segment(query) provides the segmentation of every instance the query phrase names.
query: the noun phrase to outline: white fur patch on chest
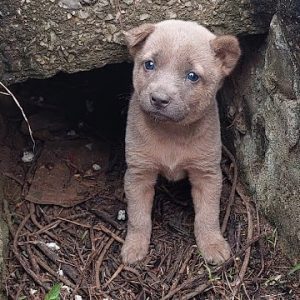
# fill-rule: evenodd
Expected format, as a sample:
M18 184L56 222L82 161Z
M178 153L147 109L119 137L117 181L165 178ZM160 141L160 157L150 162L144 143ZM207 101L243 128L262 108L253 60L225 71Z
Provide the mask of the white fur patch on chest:
M187 176L186 169L185 171L184 167L186 164L186 160L181 149L179 147L179 149L175 146L174 148L168 149L170 151L163 151L160 156L159 162L160 164L161 174L169 180L172 181L176 181L182 179Z

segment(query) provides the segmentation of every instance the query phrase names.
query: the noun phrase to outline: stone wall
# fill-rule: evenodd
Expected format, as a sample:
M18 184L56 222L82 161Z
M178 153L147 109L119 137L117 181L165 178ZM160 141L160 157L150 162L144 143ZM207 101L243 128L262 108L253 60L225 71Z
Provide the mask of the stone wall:
M300 133L300 62L299 41L300 25L299 21L300 15L300 4L296 7L296 1L286 1L280 1L277 13L272 19L269 34L266 41L256 48L252 47L245 57L232 79L234 88L228 86L227 95L232 94L231 109L235 135L235 145L241 172L250 190L256 198L258 205L265 215L276 226L289 253L300 258L300 145L299 141Z
M13 83L24 80L29 77L45 78L51 76L60 71L73 72L101 67L106 64L119 62L128 59L121 31L145 22L155 22L166 19L175 18L198 21L216 32L224 32L242 35L262 33L267 32L275 8L272 0L255 1L251 0L238 1L234 0L200 0L184 1L172 0L168 1L134 0L26 0L20 1L2 0L0 10L0 78L7 83Z

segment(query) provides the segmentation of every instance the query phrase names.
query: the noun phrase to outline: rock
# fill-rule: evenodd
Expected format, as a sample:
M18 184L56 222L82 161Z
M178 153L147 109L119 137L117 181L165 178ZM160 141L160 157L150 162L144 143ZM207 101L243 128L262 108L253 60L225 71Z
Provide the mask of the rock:
M174 18L194 20L208 27L216 32L232 33L240 35L266 33L275 8L272 0L255 1L251 0L239 1L235 0L225 1L221 0L215 1L204 0L198 1L118 1L120 5L115 8L114 1L64 0L57 1L41 0L21 1L1 0L0 17L0 79L7 84L23 81L29 77L42 78L50 77L60 71L73 72L98 68L110 63L116 63L128 59L128 54L120 31L128 29L145 22L156 22L168 18Z
M250 189L256 197L259 208L277 228L286 246L286 250L295 257L300 257L300 162L300 74L299 41L300 23L295 18L290 20L291 14L281 14L285 10L279 6L278 13L272 19L269 35L265 43L255 49L249 49L250 54L245 53L245 60L233 78L236 88L233 95L234 111L238 113L235 124L235 144L241 172ZM282 6L286 1L281 1Z

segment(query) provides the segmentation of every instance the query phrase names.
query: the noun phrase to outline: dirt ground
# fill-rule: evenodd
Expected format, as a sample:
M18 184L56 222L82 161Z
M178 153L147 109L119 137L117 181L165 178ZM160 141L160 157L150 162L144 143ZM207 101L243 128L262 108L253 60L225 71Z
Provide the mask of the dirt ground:
M8 97L0 104L0 171L5 183L4 188L3 211L10 230L9 252L6 259L6 268L4 284L9 299L59 299L44 297L56 283L61 283L61 299L292 299L300 299L299 271L293 271L294 263L282 254L278 241L277 232L258 214L255 201L247 195L239 181L236 164L231 153L225 147L222 163L224 177L220 221L232 249L232 257L221 266L211 266L204 261L196 247L193 232L193 209L188 181L170 183L160 177L157 185L153 213L153 231L149 254L142 262L131 266L123 265L120 258L120 250L126 234L126 212L124 221L120 216L126 209L122 180L125 168L124 155L124 126L126 118L126 109L130 92L130 82L125 80L123 75L130 74L131 67L125 64L118 66L118 72L104 70L72 75L60 75L45 81L33 80L12 88L28 115L37 142L32 162L24 162L24 152L31 152L32 148L26 124ZM110 82L121 82L119 90L111 91Z

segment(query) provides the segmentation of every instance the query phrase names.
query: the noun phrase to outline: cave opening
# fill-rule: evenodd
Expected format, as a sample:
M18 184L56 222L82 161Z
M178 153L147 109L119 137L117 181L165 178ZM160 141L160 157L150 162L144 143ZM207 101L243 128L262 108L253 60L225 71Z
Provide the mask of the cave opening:
M108 188L108 193L117 194L120 200L123 196L122 182L125 170L125 157L124 153L125 131L128 105L132 89L132 71L133 65L129 63L109 64L101 68L70 74L61 72L51 78L43 79L29 79L24 82L11 85L10 89L19 101L27 116L37 144L36 152L33 158L37 166L31 175L34 179L28 185L28 194L26 199L41 204L58 204L67 207L81 202L102 192L102 187L96 192L79 186L73 182L65 182L64 178L81 174L82 178L96 179L106 187L107 182L116 183ZM27 161L26 154L31 153L32 145L27 125L12 99L4 96L0 102L2 130L0 132L0 141L10 155L7 160L18 162L22 174L17 174L22 180L26 180L26 173L30 167L31 160ZM232 132L228 115L229 98L232 91L231 80L227 80L217 96L220 113L222 137L228 147L234 152ZM189 181L185 180L175 183L167 182L164 178L159 178L157 190L165 185L175 193L177 189L183 191L188 201L179 201L180 205L192 208ZM1 161L3 169L9 169L12 163L5 163L5 158ZM86 196L77 198L78 191ZM53 179L61 177L61 183ZM160 199L161 195L158 191L156 198ZM49 173L43 171L45 166ZM57 200L59 194L61 199Z
M64 206L71 206L93 197L97 194L96 190L106 190L107 194L115 192L121 184L125 168L124 147L126 119L128 103L132 90L131 76L132 70L132 65L128 63L106 65L102 68L72 74L60 73L48 79L29 79L25 82L12 85L10 89L19 101L27 116L36 142L36 148L33 154L31 140L26 122L10 96L1 95L1 121L0 140L2 147L0 163L2 169L7 175L20 181L26 182L31 167L35 165L34 170L31 170L31 180L27 185L28 192L25 199L41 204L58 204ZM90 179L96 179L97 184L92 184ZM109 186L109 182L114 182L115 186Z

